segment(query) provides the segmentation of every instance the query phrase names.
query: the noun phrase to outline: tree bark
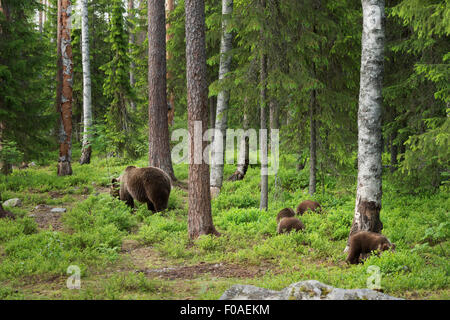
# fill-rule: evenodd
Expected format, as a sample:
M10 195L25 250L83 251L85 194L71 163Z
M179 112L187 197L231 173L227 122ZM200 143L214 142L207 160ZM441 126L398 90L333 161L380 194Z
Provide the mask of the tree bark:
M269 110L270 114L269 115L269 119L270 129L279 129L279 104L277 100L276 99L272 99L269 104Z
M129 74L130 78L130 87L133 89L135 86L135 73L134 75L135 69L135 63L133 59L131 59L130 66L130 70ZM133 30L129 30L129 41L130 47L129 51L131 56L132 48L135 43L135 36L133 32ZM133 19L134 1L134 0L128 0L128 14L131 20L132 17ZM130 106L133 111L136 111L136 105L135 101L131 100L130 101Z
M261 47L260 66L260 118L260 148L261 170L261 183L260 206L260 210L267 210L268 208L268 147L267 143L268 139L267 130L267 110L266 103L267 69L267 55L263 52L265 43L264 38L264 31L261 27L260 34ZM262 10L265 10L266 4L265 0L262 0L261 3Z
M92 126L92 108L91 85L90 62L89 37L88 10L88 0L81 0L82 29L82 56L83 78L83 139L82 154L80 160L80 164L89 164L92 150L90 143Z
M9 163L5 161L1 161L0 164L1 169L1 173L5 175L8 175L12 173L12 164ZM3 148L3 133L5 129L5 125L3 121L0 121L0 152Z
M169 106L168 115L168 125L171 126L173 125L175 108L175 98L174 94L172 90L168 90L168 102ZM174 0L167 0L166 3L166 21L169 15L174 9ZM166 46L172 37L169 33L168 31L170 28L170 24L166 23ZM171 59L171 55L169 51L167 49L166 54L166 58L168 61ZM167 73L167 80L171 79L172 75L168 70Z
M43 31L43 11L41 10L39 10L38 15L38 27L39 33L42 33ZM44 6L44 0L41 0L41 2Z
M176 181L172 165L169 140L169 135L167 115L166 76L166 64L165 13L164 2L159 0L148 0L148 36L149 50L148 61L149 105L149 165L160 168L166 172L170 177L172 181Z
M391 165L390 168L390 172L393 173L397 170L398 160L397 162L398 149L397 144L393 141L395 140L397 136L397 132L395 128L394 131L391 135L390 139L390 143L391 151L390 149L391 157L390 161Z
M236 171L226 180L230 181L236 181L244 179L246 173L248 169L249 163L249 138L245 135L241 137L240 144L238 162ZM243 128L245 132L248 128L249 124L248 123L248 118L246 113L244 113L243 120Z
M190 153L189 176L188 181L189 189L188 230L190 239L194 239L203 234L212 234L219 235L213 224L211 209L210 180L209 165L203 160L203 151L206 146L206 142L202 138L208 124L208 96L207 79L206 56L205 33L205 9L204 0L185 0L186 29L187 91L188 115L188 125L190 140ZM201 139L195 139L196 135ZM201 130L198 132L194 132L199 130L201 125Z
M310 158L309 165L310 163L309 186L309 194L313 196L316 191L316 166L317 162L316 151L316 122L315 118L316 100L316 91L314 88L311 93L310 110Z
M385 35L385 0L362 0L363 18L362 49L358 119L358 174L355 213L349 236L361 230L373 231L379 233L383 227L380 217L382 194L382 170L381 153L382 147L381 136L382 84ZM348 242L345 251L348 251Z
M224 158L224 147L226 138L227 120L227 116L229 100L230 95L229 90L221 90L218 95L215 122L215 128L217 131L213 139L211 155L211 175L210 180L212 197L217 196L222 186L223 180ZM233 6L233 0L222 0L222 32L220 52L219 81L222 81L230 70L231 62L231 57L229 54L232 48L232 34L226 31L229 23L229 19L232 14Z
M60 0L58 12L60 13L58 17L59 33L59 48L60 52L59 59L59 73L60 85L58 106L60 114L60 128L59 139L60 145L58 167L58 176L72 175L71 161L72 145L72 93L73 67L71 41L70 30L70 22L72 10L71 0Z

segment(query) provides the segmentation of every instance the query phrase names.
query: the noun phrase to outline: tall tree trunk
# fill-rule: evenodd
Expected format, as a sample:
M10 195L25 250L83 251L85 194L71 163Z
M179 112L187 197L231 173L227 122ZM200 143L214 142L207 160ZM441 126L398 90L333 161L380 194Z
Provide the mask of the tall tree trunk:
M166 64L165 13L164 2L159 0L148 0L148 36L149 50L148 61L149 105L149 165L161 168L171 177L172 181L176 181L172 165L169 140L169 134L167 116L166 77Z
M209 100L209 116L210 124L209 126L212 130L215 126L216 112L216 106L215 102L214 97L210 97Z
M313 196L316 191L316 166L317 162L316 153L316 122L315 118L316 102L316 91L314 88L311 93L310 108L310 159L309 164L310 164L309 187L309 194Z
M391 135L390 140L390 151L391 155L390 164L390 172L393 173L397 170L398 160L397 162L398 149L397 144L393 141L396 139L397 135L397 131L395 128L394 131Z
M92 150L90 145L92 125L92 109L91 86L90 61L89 38L88 9L88 0L81 0L82 29L82 54L83 76L83 139L82 154L80 160L80 164L89 164Z
M43 10L43 24L44 26L47 20L47 15L48 5L47 0L43 0L44 9Z
M131 59L130 66L130 70L129 74L130 78L130 87L133 89L135 86L135 64L134 59ZM129 30L129 41L130 47L129 51L131 56L132 49L135 43L135 37L134 30ZM128 14L130 21L133 17L134 11L134 0L128 0ZM136 105L135 101L131 100L130 101L130 106L133 111L136 111Z
M168 103L169 107L168 114L168 124L169 126L173 125L175 108L175 98L174 94L172 90L169 90L168 95ZM174 9L174 0L166 0L166 21L169 15ZM168 31L170 28L170 24L166 23L166 44L169 42L172 37L169 33ZM169 51L167 49L166 54L166 58L168 62L171 58L171 55ZM171 79L171 74L168 70L167 73L167 80Z
M380 215L382 195L381 127L382 93L382 87L385 34L384 30L385 24L385 0L362 0L363 16L362 50L358 120L358 174L355 213L349 236L359 231L364 230L380 233L383 227L380 219ZM348 251L348 242L345 250Z
M187 91L188 115L188 124L190 140L190 152L189 177L188 181L189 187L189 193L188 230L190 239L194 239L203 234L212 234L219 235L213 224L211 209L210 180L209 165L203 160L203 151L206 147L206 143L202 138L208 123L208 96L207 79L206 56L205 33L205 9L204 0L185 0L186 29Z
M58 175L63 176L72 174L71 162L72 144L72 93L73 67L71 41L70 30L70 23L72 8L70 0L59 0L58 19L59 31L58 35L59 39L58 43L60 52L58 56L59 64L59 75L60 85L58 106L60 114L60 129L59 138L60 146L58 166Z
M211 155L211 175L210 179L211 189L211 195L213 198L219 194L223 181L224 157L224 147L226 138L227 120L227 116L229 100L230 95L229 90L221 90L218 95L217 99L217 103L215 123L215 130L216 128ZM222 81L230 70L231 60L230 52L232 48L232 34L227 31L230 16L232 15L233 5L233 0L222 0L222 32L220 52L219 81Z
M264 31L261 27L260 34L261 55L260 60L260 83L261 87L260 92L260 146L261 172L261 183L260 206L260 210L268 210L268 150L267 117L266 97L267 75L267 55L263 52L265 43L264 38ZM262 0L261 3L262 10L265 10L266 5L266 1Z
M240 142L238 162L236 170L227 180L230 181L236 181L244 179L246 173L248 169L249 163L249 138L245 135L241 137ZM249 126L248 117L246 113L244 113L243 118L243 128L245 132Z
M1 172L2 174L7 175L11 173L12 171L12 164L11 164L6 161L2 161L0 162ZM2 151L3 147L3 133L5 129L5 125L3 121L0 121L0 151Z
M270 129L279 129L279 103L274 97L269 103L269 121Z
M38 27L39 33L42 33L43 31L43 11L41 8L38 13ZM41 4L44 5L44 0L41 0Z

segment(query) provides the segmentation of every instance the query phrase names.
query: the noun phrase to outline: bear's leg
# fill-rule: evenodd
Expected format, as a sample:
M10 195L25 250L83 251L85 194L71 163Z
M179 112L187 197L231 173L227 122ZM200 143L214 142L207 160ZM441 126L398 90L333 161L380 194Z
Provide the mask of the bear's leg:
M152 202L150 201L148 201L147 204L148 210L149 210L153 212L154 212L156 211L154 206Z

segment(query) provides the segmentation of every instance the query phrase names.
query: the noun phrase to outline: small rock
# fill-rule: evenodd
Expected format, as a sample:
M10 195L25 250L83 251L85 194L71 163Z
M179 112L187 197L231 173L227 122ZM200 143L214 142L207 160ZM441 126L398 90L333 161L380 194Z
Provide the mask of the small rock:
M33 167L37 166L35 162L32 162L28 164L29 167Z
M36 206L35 205L34 210L44 209L48 209L51 207L45 204L40 204Z
M67 209L65 208L54 208L49 212L54 213L63 213L67 211Z
M124 241L123 239L121 250L124 251L130 251L137 248L140 245L138 241L130 239L125 239Z
M8 200L7 200L3 202L3 206L10 207L14 207L21 206L22 202L19 198L13 198Z

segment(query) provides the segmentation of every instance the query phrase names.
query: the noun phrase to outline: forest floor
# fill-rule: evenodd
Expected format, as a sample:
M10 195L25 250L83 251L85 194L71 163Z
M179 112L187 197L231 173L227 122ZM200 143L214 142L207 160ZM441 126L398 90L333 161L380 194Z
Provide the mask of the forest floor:
M224 291L234 284L249 284L279 290L294 282L314 279L340 288L365 288L368 276L367 269L371 264L380 267L384 293L407 299L449 299L449 198L445 190L433 195L424 196L402 194L386 181L384 188L382 218L385 234L398 245L396 252L386 252L379 256L372 256L362 264L353 266L346 265L343 251L352 219L354 202L354 178L350 175L338 181L331 176L313 199L318 200L326 210L325 214L308 213L301 217L306 226L305 232L277 235L275 218L278 211L285 207L295 208L300 201L309 198L304 187L307 177L305 172L297 172L287 159L277 177L270 177L269 211L259 212L259 167L250 168L245 180L237 182L225 182L222 193L212 201L213 220L222 237L204 236L194 241L189 240L187 234L187 190L176 186L172 189L168 210L152 215L142 203L132 210L109 195L109 182L129 164L119 160L95 158L90 166L73 165L74 176L57 178L54 166L45 166L15 171L11 176L0 179L0 191L4 200L16 197L22 200L22 206L8 209L19 217L14 221L0 219L0 299L218 299ZM77 266L81 273L81 289L68 289L68 266ZM187 179L187 165L174 166L177 177L182 181ZM225 166L225 176L229 176L234 170L233 166ZM52 213L51 208L66 208L66 213ZM132 164L145 167L145 159Z

